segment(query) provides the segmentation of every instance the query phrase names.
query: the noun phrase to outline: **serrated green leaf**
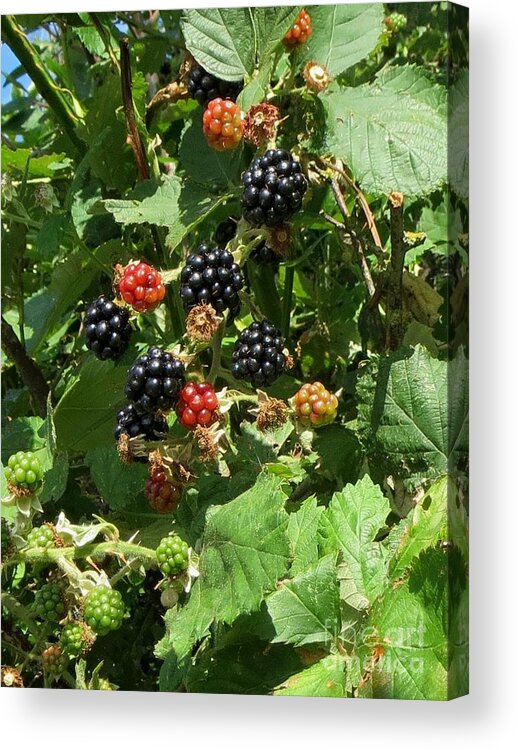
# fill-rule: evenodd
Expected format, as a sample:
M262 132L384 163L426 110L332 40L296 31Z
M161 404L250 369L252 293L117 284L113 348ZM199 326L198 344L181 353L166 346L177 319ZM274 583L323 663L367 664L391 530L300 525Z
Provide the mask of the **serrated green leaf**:
M325 150L344 160L363 189L377 195L385 195L398 190L408 196L427 195L447 180L447 138L446 115L433 104L441 99L440 89L429 81L426 89L422 81L417 85L415 72L410 68L396 76L380 76L374 83L351 88L342 89L334 82L321 98L327 112L328 132L325 145Z
M196 117L186 125L182 136L179 151L179 157L181 168L194 182L211 186L213 191L215 185L225 188L233 184L238 184L241 173L240 159L241 155L241 149L235 149L228 151L217 151L209 146L202 129L202 119Z
M462 198L467 198L469 194L469 74L468 70L462 70L457 77L450 91L449 104L448 134L449 138L449 179L455 193Z
M55 173L69 166L69 161L64 153L56 153L46 154L39 156L33 155L33 150L28 148L19 148L13 150L2 144L1 152L2 158L2 172L15 171L24 174L27 167L27 162L30 158L28 170L28 177L33 178L51 178L57 175Z
M44 447L45 443L44 439L41 434L41 429L44 424L44 420L39 417L22 417L8 422L2 426L1 457L3 465L6 465L9 457L14 453L20 451L38 450Z
M187 604L178 611L169 611L166 616L167 634L157 646L157 655L164 659L172 649L180 661L195 643L205 635L213 621L231 623L241 614L257 610L266 594L274 589L277 582L286 571L289 559L289 548L286 532L288 516L284 509L285 495L280 489L280 480L267 475L262 475L253 487L225 505L215 509L208 516L200 559L200 576L195 582Z
M368 449L372 457L387 474L393 473L401 477L419 477L428 479L447 473L454 475L465 468L468 444L468 371L467 362L462 351L458 352L454 360L448 362L434 359L426 349L420 346L413 350L402 350L381 361L375 393L367 397L366 410L361 412L368 418L367 433Z
M359 649L364 665L369 663L368 653L373 655L372 667L368 670L359 690L360 697L436 700L446 700L459 694L458 686L463 683L458 674L456 692L451 691L449 685L449 664L455 659L457 671L462 661L467 659L467 642L461 628L456 630L456 644L450 643L450 621L455 619L455 609L449 598L450 587L464 592L466 585L464 566L459 552L430 548L416 560L407 580L386 592L373 607L365 634L375 635Z
M252 19L251 8L209 8L207 9L186 9L182 26L186 47L198 63L211 73L220 78L231 81L239 81L252 72L255 63L256 45L256 35Z
M366 475L354 485L349 484L340 492L335 494L328 507L321 516L320 525L321 547L325 554L335 550L342 552L342 561L339 567L339 575L341 583L341 597L344 602L355 609L364 609L380 595L386 583L386 557L382 546L374 540L385 522L390 509L388 501L375 483Z
M324 509L318 506L316 497L309 497L301 506L297 512L290 514L287 533L289 538L292 561L289 575L294 576L306 569L315 565L318 559L318 528L320 515Z
M277 591L267 598L267 607L277 634L272 642L282 642L300 646L308 644L322 643L328 646L334 642L338 635L340 627L340 617L338 587L336 572L336 554L334 553L322 558L310 569L300 573L292 579L281 582Z
M104 447L97 447L88 451L85 456L85 464L89 466L92 478L98 490L102 501L113 510L119 510L142 507L144 502L143 492L148 473L147 466L143 464L135 463L129 465L121 463L114 443L113 445Z
M384 14L382 4L378 3L363 4L324 5L310 7L313 31L309 39L298 52L296 59L302 63L313 60L325 65L332 75L336 76L345 71L354 64L365 58L374 48L382 31Z
M275 689L274 694L280 696L332 697L341 698L346 696L346 660L341 655L329 655L306 669L290 677Z

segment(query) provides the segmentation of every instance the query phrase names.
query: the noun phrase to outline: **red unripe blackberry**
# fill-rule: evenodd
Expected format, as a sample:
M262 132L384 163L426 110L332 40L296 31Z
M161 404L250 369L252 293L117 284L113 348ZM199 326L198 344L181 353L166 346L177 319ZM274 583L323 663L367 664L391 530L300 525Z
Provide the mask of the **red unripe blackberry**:
M166 290L159 272L147 263L139 261L134 261L127 265L124 269L122 278L119 282L118 287L121 298L137 312L148 312L153 310L161 303L165 296Z
M308 40L312 33L312 25L311 18L305 9L302 9L299 14L293 25L284 37L283 41L286 46L292 47L304 44Z
M163 468L151 467L149 476L146 482L145 493L151 508L156 511L162 513L173 512L177 507L181 497L182 491L182 487L177 483L170 481L166 472Z
M243 137L244 123L244 115L237 104L229 99L222 99L218 97L208 103L207 108L203 115L203 131L209 145L216 150L221 151L231 150L237 146Z
M304 384L294 396L294 406L298 421L304 426L311 427L316 427L328 424L334 420L337 413L338 401L337 397L326 389L322 383L317 381L311 384Z
M217 421L217 411L219 403L212 384L208 383L195 383L191 382L186 384L180 393L177 409L177 414L182 425L188 429L193 429L199 425L207 428Z

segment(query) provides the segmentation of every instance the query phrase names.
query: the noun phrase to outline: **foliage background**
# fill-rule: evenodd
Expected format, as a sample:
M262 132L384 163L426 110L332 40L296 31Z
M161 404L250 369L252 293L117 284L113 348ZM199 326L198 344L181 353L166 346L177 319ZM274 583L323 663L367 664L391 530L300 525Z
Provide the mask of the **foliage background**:
M228 561L222 540L235 544L240 510L251 504L267 531L282 527L285 500L305 481L310 484L289 501L306 499L300 507L287 505L291 517L279 543L279 557L290 561L292 582L268 595L266 622L236 616L258 608L265 589L271 591L283 568L271 568L261 592L242 591L227 612L223 602L213 602L209 574L216 566L213 558L188 604L168 618L172 633L159 644L164 689L175 689L180 679L192 689L236 690L290 692L292 673L310 694L322 694L330 681L340 695L358 690L363 677L368 694L389 694L398 697L446 697L445 671L455 656L434 654L417 687L408 684L399 653L372 663L385 639L378 627L386 621L382 606L390 591L399 620L386 627L405 627L420 599L405 593L417 578L423 596L429 580L457 565L462 584L462 563L434 546L447 537L447 470L464 492L464 451L465 403L447 388L450 382L464 396L462 347L466 341L465 274L467 221L464 165L450 159L452 192L446 185L446 143L447 83L451 118L463 116L463 48L447 47L447 8L433 4L424 19L403 8L411 21L400 35L383 32L382 6L369 6L370 21L356 31L363 44L351 70L348 47L332 72L339 78L320 104L304 97L302 111L318 118L327 113L325 142L318 142L319 130L299 139L306 151L341 156L366 194L381 231L383 248L390 253L390 228L386 197L393 188L405 192L405 228L425 234L414 239L406 257L408 272L403 348L391 355L379 337L378 321L365 306L365 290L353 255L322 219L321 210L336 211L328 188L315 189L306 211L298 219L299 254L295 261L293 336L300 353L300 377L319 377L344 392L340 424L323 430L306 466L295 465L276 439L274 451L250 428L242 428L241 445L253 445L257 460L245 465L238 449L232 490L215 505L233 502L233 513L210 515L204 532L207 547L219 547L224 565ZM111 68L118 35L114 17L100 17L113 39L104 40L89 18L65 25L72 37L69 62L61 66L54 42L40 44L44 62L76 95L73 116L85 109L84 122L74 125L89 147L83 156L56 130L53 114L44 107L31 108L31 97L21 92L3 112L3 132L17 141L15 151L6 146L3 167L13 178L15 192L4 211L4 315L53 385L57 445L49 459L50 478L43 489L49 517L62 507L76 520L88 519L94 507L129 531L143 526L134 481L114 479L115 452L110 444L114 408L119 399L126 369L97 363L83 354L78 325L85 301L108 283L112 261L157 252L145 222L161 227L164 264L173 268L184 248L230 211L232 194L223 211L221 192L240 172L240 164L209 162L194 121L187 105L176 105L155 124L164 145L157 162L164 167L178 159L180 173L134 193L128 202L136 177L131 151L123 146L124 120L112 107L120 85ZM20 447L48 448L37 407L11 367L4 376L4 447L7 454ZM170 32L161 49L156 39L133 44L134 99L142 107L150 84L144 76L155 73L174 41L179 47L172 69L182 55L173 13ZM336 586L336 599L315 602L332 621L327 634L299 623L288 602L288 591L311 590L314 584L327 591ZM181 332L173 301L168 313L152 323L142 321L139 342L174 341ZM194 665L187 677L179 662L212 623L204 608L233 627L213 630L207 660ZM279 673L254 662L252 642L274 642L287 661ZM354 556L347 558L347 517L355 505L374 522L363 525ZM447 648L449 631L443 620L433 623L416 649ZM296 542L302 521L320 526L319 549L298 551ZM184 512L214 504L215 478L208 477ZM101 59L91 68L72 61L76 36ZM245 684L219 683L218 657L225 675L242 655ZM261 482L274 482L278 500L277 516L259 506L264 491ZM156 663L144 679L139 668L121 688L153 689ZM397 542L415 524L418 543L403 563ZM345 132L340 113L353 102L365 118ZM334 639L353 623L357 640L343 655ZM241 495L244 475L255 475L267 464L251 494ZM385 591L389 571L407 574L407 583ZM303 669L299 649L308 644L316 666ZM54 192L46 206L36 191L38 184L52 184ZM157 630L150 628L139 647L148 655ZM296 625L287 631L276 625L276 611L284 621L287 611ZM379 274L387 270L372 247L368 259ZM406 112L418 112L419 128L404 127ZM373 618L378 631L365 637L364 618ZM353 200L350 207L364 237L364 221ZM293 381L280 385L279 395L292 395ZM279 279L280 303L286 291L284 270ZM379 16L379 38L371 39L376 12ZM87 94L101 82L106 96ZM403 154L392 152L403 131ZM447 362L453 360L456 376L448 380ZM207 185L222 174L217 194ZM350 655L363 657L360 675ZM265 280L260 278L254 291L259 300ZM375 485L361 478L367 466ZM332 462L338 449L348 460ZM378 575L381 588L367 591ZM456 539L456 548L465 554L464 542ZM253 84L244 95L258 96ZM421 602L429 616L430 599ZM322 641L330 656L318 652ZM256 682L267 674L268 684Z

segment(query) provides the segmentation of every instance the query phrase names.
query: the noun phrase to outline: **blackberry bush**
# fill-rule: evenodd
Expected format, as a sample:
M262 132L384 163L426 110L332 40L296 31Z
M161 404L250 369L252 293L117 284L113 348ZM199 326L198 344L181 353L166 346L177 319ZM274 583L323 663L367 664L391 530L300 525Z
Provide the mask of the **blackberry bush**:
M188 544L177 535L173 534L162 539L157 548L156 552L159 569L167 576L173 576L178 575L187 569L189 563L188 548Z
M293 156L290 152L282 149L270 149L262 156L258 157L253 160L248 170L244 172L242 179L243 188L241 200L244 218L251 224L255 226L265 225L269 227L275 227L287 221L302 205L302 200L307 188L307 182L302 172L300 163Z
M115 439L118 440L121 435L126 435L131 438L141 436L145 439L151 441L157 441L167 433L169 429L167 421L162 415L144 412L140 412L134 404L128 404L117 413L117 423L114 433Z
M206 244L201 244L196 252L189 255L180 276L181 284L180 293L185 309L189 310L203 302L211 304L217 313L221 313L228 309L230 319L236 316L240 310L239 292L243 287L244 282L240 267L234 260L232 253L226 249L212 248Z
M9 457L7 465L4 469L4 474L8 484L15 488L20 488L32 492L36 490L44 477L44 473L38 458L33 452L29 451L25 452L19 451Z
M185 382L185 369L183 363L171 354L157 347L151 347L146 354L139 357L129 370L125 391L127 398L134 403L139 410L150 412L163 411L168 411L176 405L179 393Z
M101 636L105 635L121 626L125 611L124 604L120 592L103 585L99 585L89 592L84 601L84 619L88 626L97 634Z
M224 98L235 98L239 92L241 85L219 79L206 71L201 65L193 64L187 75L187 86L190 96L203 105L219 97Z
M260 322L255 322L243 330L235 343L233 354L232 374L237 378L247 380L255 387L271 385L284 371L286 366L286 357L284 353L284 341L279 330L268 319Z
M217 421L217 410L219 403L212 384L206 383L187 383L181 391L177 407L177 414L182 425L188 429L193 429L199 425L207 427Z
M128 347L132 330L129 321L129 311L121 307L103 295L92 302L87 311L84 318L84 328L87 347L101 360L111 359L115 360L119 359Z

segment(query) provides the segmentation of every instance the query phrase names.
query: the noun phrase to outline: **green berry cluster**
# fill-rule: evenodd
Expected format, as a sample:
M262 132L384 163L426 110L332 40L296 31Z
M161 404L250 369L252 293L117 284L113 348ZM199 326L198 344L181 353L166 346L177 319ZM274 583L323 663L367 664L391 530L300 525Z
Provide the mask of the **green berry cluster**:
M105 635L111 631L118 629L121 625L125 610L123 601L120 592L103 585L99 585L86 595L84 606L84 616L86 623L90 626L93 631L99 635Z
M156 552L159 568L165 575L170 576L178 575L187 569L189 563L188 548L188 544L177 535L169 535L161 540L157 548Z
M43 479L44 473L39 460L32 452L27 452L19 451L9 457L8 463L4 470L5 477L8 483L12 486L34 491Z
M53 644L45 649L42 654L42 661L45 671L51 676L56 677L63 673L67 667L69 659L67 655L64 653L59 645Z
M54 541L54 535L51 527L44 523L41 527L33 527L27 536L27 546L48 549L55 546Z
M63 590L62 586L56 583L47 583L35 592L35 598L32 607L34 614L41 619L53 622L58 622L64 616L66 608L63 595Z
M85 632L85 625L78 622L68 622L64 627L61 634L60 642L63 652L72 658L80 655L88 649L89 645L89 639Z

